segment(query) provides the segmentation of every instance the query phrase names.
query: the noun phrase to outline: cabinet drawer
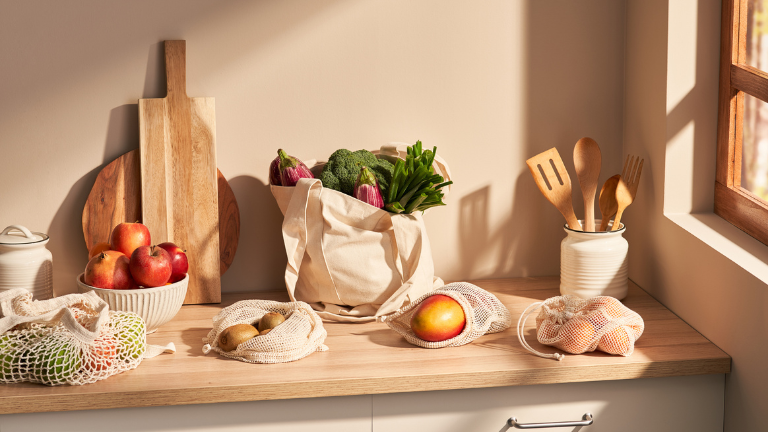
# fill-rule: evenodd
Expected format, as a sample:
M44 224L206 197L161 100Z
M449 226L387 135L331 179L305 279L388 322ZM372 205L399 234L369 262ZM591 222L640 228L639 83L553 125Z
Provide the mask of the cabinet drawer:
M341 432L371 432L371 396L340 397L209 404L160 407L111 409L27 414L12 414L0 416L0 432L42 431L77 432L98 430L121 432L178 432L183 431L206 432L263 432L286 431Z
M373 431L422 432L434 431L449 432L517 430L508 428L506 420L513 416L521 423L576 421L588 412L594 415L594 425L582 427L581 432L619 431L624 432L646 431L663 432L695 430L701 432L714 432L723 430L724 388L724 375L695 376L527 386L375 395L373 403ZM570 431L574 428L540 429L541 430Z

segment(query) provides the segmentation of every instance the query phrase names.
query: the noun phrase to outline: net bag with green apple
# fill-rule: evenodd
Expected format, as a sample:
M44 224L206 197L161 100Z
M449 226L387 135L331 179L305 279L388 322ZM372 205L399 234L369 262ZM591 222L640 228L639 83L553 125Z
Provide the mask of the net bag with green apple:
M509 328L512 324L511 314L495 295L475 285L465 282L459 282L446 285L422 296L389 316L379 319L400 334L411 344L426 348L439 348L465 345L486 334L497 333Z
M145 323L140 316L130 312L110 311L108 304L94 293L72 294L41 301L32 300L32 294L23 289L14 289L0 293L0 383L34 382L53 386L62 384L81 385L95 382L137 367L144 358L153 357L165 351L176 351L172 343L165 347L147 345Z
M269 364L291 362L304 358L315 352L327 351L328 347L324 344L327 334L320 317L307 303L299 301L293 302L281 302L266 300L244 300L235 303L221 310L213 319L213 328L203 340L204 344L203 349L204 354L214 351L225 357L251 363L265 363Z

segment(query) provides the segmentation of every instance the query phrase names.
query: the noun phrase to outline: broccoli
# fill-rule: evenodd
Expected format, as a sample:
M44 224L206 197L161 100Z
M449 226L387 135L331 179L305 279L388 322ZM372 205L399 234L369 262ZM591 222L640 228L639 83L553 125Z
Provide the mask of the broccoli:
M354 185L359 173L361 167L366 166L373 172L379 184L381 190L382 196L386 196L392 177L394 166L389 162L383 159L378 159L370 152L366 150L359 150L354 152L344 149L339 149L331 155L321 174L320 178L324 187L334 189L349 195L353 194Z

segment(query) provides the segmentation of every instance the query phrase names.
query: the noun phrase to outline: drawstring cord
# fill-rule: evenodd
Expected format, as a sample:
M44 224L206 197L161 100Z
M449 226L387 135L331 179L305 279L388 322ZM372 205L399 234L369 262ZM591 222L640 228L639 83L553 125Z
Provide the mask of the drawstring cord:
M523 347L530 352L542 358L553 358L561 362L565 357L564 355L559 353L547 354L539 352L534 349L525 341L523 333L525 323L529 315L539 308L545 302L537 302L528 306L523 312L518 320L517 329L518 339Z

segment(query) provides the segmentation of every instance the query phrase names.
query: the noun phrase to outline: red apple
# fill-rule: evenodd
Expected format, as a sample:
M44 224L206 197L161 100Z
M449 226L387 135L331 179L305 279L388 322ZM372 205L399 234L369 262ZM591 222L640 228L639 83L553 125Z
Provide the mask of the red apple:
M169 280L172 272L171 258L169 253L162 248L155 246L140 246L135 250L131 256L129 267L131 274L136 282L141 286L148 288L162 286Z
M119 223L113 230L110 239L110 245L111 249L121 252L128 257L131 257L135 249L141 246L149 246L151 242L150 232L146 226L138 222L136 223Z
M136 286L129 269L129 261L128 257L118 251L108 250L100 253L92 258L87 264L84 275L84 282L88 285L99 288L112 289L127 289L136 288Z
M102 335L95 339L85 364L85 369L91 372L96 372L105 371L111 368L113 363L117 356L117 342L114 337L107 335Z
M455 300L447 295L435 294L423 300L412 317L411 322L411 328L417 337L428 342L437 342L450 339L460 334L463 330L465 326L465 314L460 304Z
M184 279L188 271L189 266L187 257L185 251L178 246L171 242L166 242L158 245L157 246L164 249L170 254L172 266L172 273L168 282L174 283Z

